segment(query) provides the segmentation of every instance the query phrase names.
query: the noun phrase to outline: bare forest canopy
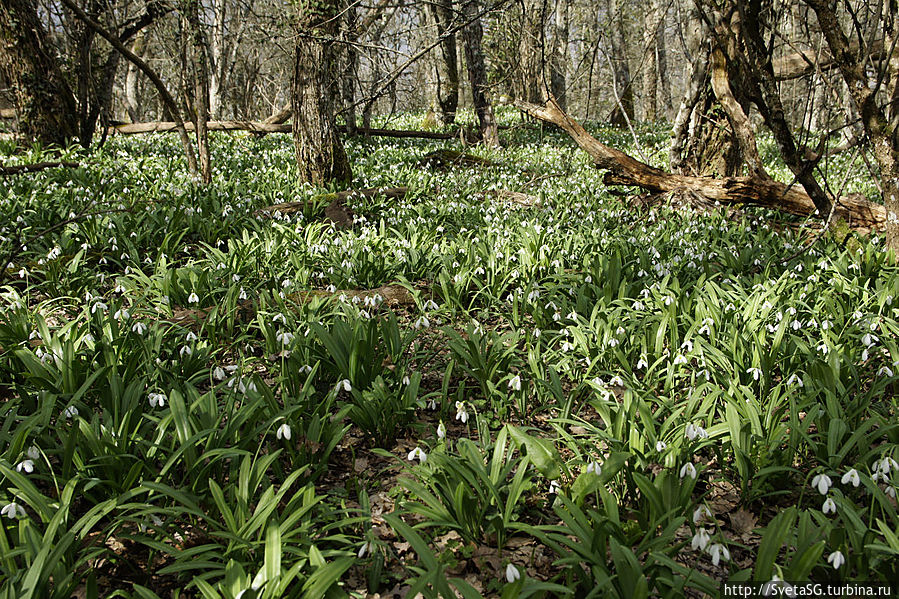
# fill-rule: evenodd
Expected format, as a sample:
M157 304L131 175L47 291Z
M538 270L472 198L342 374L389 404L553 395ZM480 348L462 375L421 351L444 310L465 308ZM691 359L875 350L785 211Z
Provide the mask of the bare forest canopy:
M637 123L666 121L672 125L668 168L654 171L645 157L609 152L596 165L609 171L607 184L638 186L654 194L683 189L704 200L757 203L794 213L817 214L825 223L842 218L857 228L885 230L891 247L899 247L899 71L895 0L806 1L751 0L628 3L623 1L445 0L410 2L328 0L310 5L289 6L267 0L124 0L103 4L74 0L7 0L0 8L0 71L14 134L48 143L91 145L111 134L177 131L190 169L198 181L211 181L208 131L291 132L301 180L350 187L354 176L340 137L355 134L501 143L494 112L501 99L512 98L523 114L564 128L584 148L583 128L574 133L566 123L605 122L634 132ZM846 197L844 181L833 180L828 165L843 152L863 161L864 175L876 181L882 198ZM768 172L756 139L761 132L773 139L788 176L777 179ZM389 122L392 114L423 111L420 131L372 127L373 117ZM473 111L477 123L461 121ZM634 163L648 168L636 176Z

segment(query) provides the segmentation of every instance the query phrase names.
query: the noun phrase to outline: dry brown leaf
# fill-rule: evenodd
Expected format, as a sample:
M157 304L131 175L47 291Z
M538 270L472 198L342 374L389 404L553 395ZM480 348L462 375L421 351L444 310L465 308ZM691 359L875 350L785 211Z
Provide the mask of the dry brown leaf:
M736 511L729 514L731 529L738 534L744 534L753 531L757 522L757 517L746 510L741 508Z

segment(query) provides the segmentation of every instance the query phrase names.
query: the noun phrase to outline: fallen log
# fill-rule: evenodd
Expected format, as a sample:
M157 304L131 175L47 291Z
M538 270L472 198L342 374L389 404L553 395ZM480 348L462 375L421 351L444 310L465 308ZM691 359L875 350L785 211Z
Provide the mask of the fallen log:
M30 172L36 172L51 168L61 167L72 168L76 168L80 166L79 162L65 161L51 161L47 162L43 162L19 165L4 166L0 166L0 175L12 175Z
M0 110L0 119L16 119L16 110L13 108L4 108Z
M608 170L603 181L608 185L636 186L654 193L672 193L687 192L724 205L758 205L800 216L815 215L816 209L811 199L800 186L784 184L764 176L717 178L680 175L667 172L644 163L621 151L601 143L577 122L562 111L551 97L543 106L517 100L513 104L531 116L558 126L571 136L578 146L592 157L596 167ZM864 232L883 228L886 223L886 212L883 206L869 201L859 194L840 198L835 207L833 218L844 220L851 228Z
M256 121L208 121L207 125L208 131L247 131L257 133L288 133L292 131L292 124L262 122ZM370 128L356 128L357 133L377 137L430 139L447 140L456 138L458 133L448 133L408 130L401 130ZM148 133L165 133L177 130L174 122L164 121L157 122L129 123L108 127L108 133L112 135L117 134L126 135ZM187 131L193 131L194 125L190 123L184 123ZM346 133L346 126L338 126L339 131Z

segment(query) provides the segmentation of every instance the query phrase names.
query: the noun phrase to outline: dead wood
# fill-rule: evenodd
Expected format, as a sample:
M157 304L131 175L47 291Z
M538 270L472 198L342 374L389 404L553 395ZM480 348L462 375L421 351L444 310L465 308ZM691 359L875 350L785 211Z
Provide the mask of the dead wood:
M503 189L488 191L487 194L496 198L513 204L517 206L529 208L530 207L537 207L542 204L539 197L520 192Z
M400 199L404 198L408 191L408 187L397 187L395 188L370 188L349 190L333 193L316 195L307 200L281 203L265 207L256 211L257 215L270 217L299 212L325 204L324 216L325 220L331 221L339 228L352 228L354 213L345 205L348 199L358 197Z
M762 175L746 177L711 178L673 174L646 164L621 151L603 144L590 134L576 121L563 112L551 97L543 106L516 100L515 105L533 117L557 125L569 134L579 147L593 158L595 166L607 170L604 181L607 185L637 186L654 193L687 192L696 194L708 200L726 205L758 205L800 216L815 215L816 208L807 193L798 185L789 186ZM839 199L833 217L845 220L850 227L863 232L883 228L886 223L886 212L883 206L869 201L858 194Z
M477 166L494 166L497 164L487 159L470 154L448 149L440 149L424 155L416 162L420 166L443 169L456 165Z
M208 121L207 128L211 131L245 131L257 133L291 133L292 125L288 123L274 123L254 121L230 121ZM429 139L446 140L457 138L457 133L447 133L411 130L401 130L370 128L357 128L356 133L376 137ZM120 134L124 135L148 133L166 133L176 130L176 123L167 121L156 121L158 122L129 123L113 126L108 129L109 134ZM193 131L192 123L185 123L186 130ZM339 131L346 133L346 126L337 126Z
M61 167L72 168L76 168L80 166L79 162L65 161L52 161L48 162L43 162L19 165L5 166L0 166L0 175L12 175L30 172L36 172L51 168Z

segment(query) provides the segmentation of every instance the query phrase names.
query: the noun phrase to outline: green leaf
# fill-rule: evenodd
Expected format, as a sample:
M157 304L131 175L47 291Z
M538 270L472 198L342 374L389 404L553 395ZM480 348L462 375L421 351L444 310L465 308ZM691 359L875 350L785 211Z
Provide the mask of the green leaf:
M560 475L560 468L561 458L554 444L547 440L531 436L518 427L511 425L507 425L511 438L527 456L529 460L542 475L551 480L558 479Z

